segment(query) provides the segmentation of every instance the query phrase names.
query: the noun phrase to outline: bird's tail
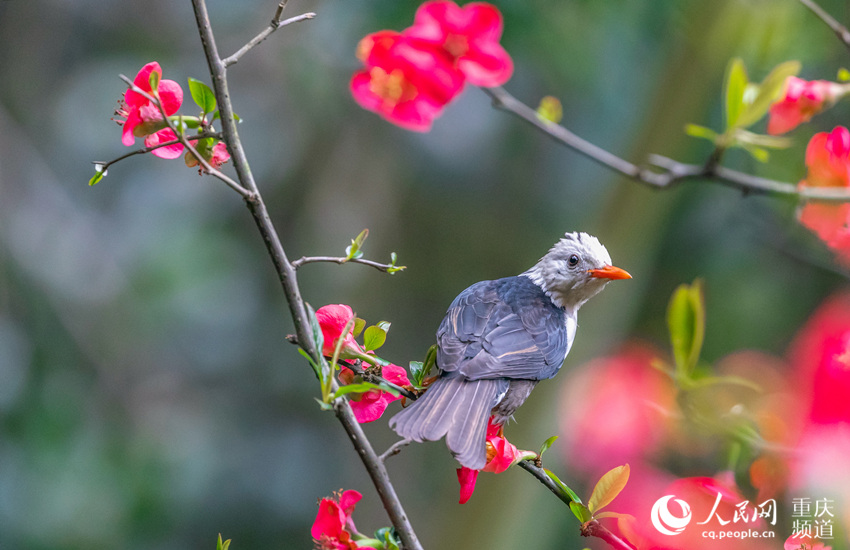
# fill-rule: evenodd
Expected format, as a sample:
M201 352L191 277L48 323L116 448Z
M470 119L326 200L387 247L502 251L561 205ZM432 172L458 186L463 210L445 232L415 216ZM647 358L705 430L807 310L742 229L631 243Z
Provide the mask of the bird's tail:
M507 390L508 380L496 379L470 381L458 376L443 376L435 381L419 399L390 419L389 425L401 436L419 442L426 440L435 441L445 436L447 446L461 465L473 469L482 469L486 463L486 430L490 412L498 397Z

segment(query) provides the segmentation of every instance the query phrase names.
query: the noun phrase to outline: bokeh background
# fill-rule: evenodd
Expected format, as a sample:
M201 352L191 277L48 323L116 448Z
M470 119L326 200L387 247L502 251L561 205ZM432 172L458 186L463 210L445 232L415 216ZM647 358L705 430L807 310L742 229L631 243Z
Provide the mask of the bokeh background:
M209 80L189 1L1 0L0 10L0 549L213 548L218 532L234 540L232 548L308 548L317 499L343 487L365 494L354 518L364 533L389 523L358 459L335 419L315 406L319 388L308 366L283 337L293 329L281 290L250 216L235 193L177 161L137 156L116 165L98 186L87 187L93 164L127 153L111 115L126 86L117 78L155 59L167 78ZM605 415L584 414L581 427L564 418L580 396L569 390L602 358L635 340L666 354L665 310L670 293L681 283L704 278L708 326L703 358L710 365L744 349L784 359L791 341L823 300L848 286L848 277L823 244L796 223L792 201L746 195L715 184L694 181L666 191L647 190L559 146L514 118L493 109L482 91L469 87L427 134L408 133L357 107L347 89L358 39L371 31L409 26L418 2L409 0L327 1L290 0L287 15L316 10L318 18L280 30L229 70L231 90L249 160L289 256L339 254L360 229L370 228L366 257L385 261L394 250L407 271L390 277L363 266L307 265L298 273L310 304L348 303L366 320L393 322L382 356L400 364L423 358L446 307L457 293L474 281L516 274L531 266L564 231L583 230L598 236L634 280L614 284L583 309L577 341L559 378L540 385L507 434L521 448L535 449L551 434L586 433L560 440L546 463L584 495L598 476L571 459L606 430ZM639 163L651 152L702 163L711 145L683 135L688 121L720 129L722 73L729 58L740 55L756 81L782 60L800 59L805 79L832 78L850 58L833 34L795 0L496 0L506 19L503 43L517 65L507 90L533 106L547 93L561 98L566 126L592 142ZM455 464L442 443L409 447L388 466L414 525L427 548L582 548L575 520L557 500L520 469L481 477L471 502L458 506ZM761 166L738 150L726 155L729 166L794 183L804 176L803 151L810 136L849 119L846 103L795 132L795 145ZM233 52L266 26L276 2L210 0L209 7L221 52ZM727 467L718 449L646 459L671 476L712 476ZM379 450L396 440L382 420L365 428ZM792 496L825 497L815 489L779 497L786 525ZM844 1L824 0L823 6L842 21L849 15ZM591 383L585 396L615 380ZM780 374L794 368L778 358ZM837 532L834 547L847 547Z

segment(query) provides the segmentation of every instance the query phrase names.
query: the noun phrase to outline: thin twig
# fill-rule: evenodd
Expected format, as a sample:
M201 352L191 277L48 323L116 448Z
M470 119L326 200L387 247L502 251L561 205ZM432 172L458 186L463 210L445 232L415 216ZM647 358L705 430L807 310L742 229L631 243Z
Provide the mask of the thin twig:
M543 468L536 466L531 460L524 460L517 463L520 467L527 471L539 481L557 497L568 506L572 501L569 496L565 495L558 487L552 479L546 473Z
M280 28L294 23L315 18L317 14L313 12L306 13L283 20L280 20L288 0L283 0L279 4L269 26L262 31L232 55L224 59L223 62L225 68L238 62L241 57L258 45L274 32Z
M387 380L382 376L374 375L366 373L365 370L354 361L343 361L339 364L351 370L356 374L361 376L366 375L373 380L365 380L368 382L374 382L376 379L378 383L382 383L395 390L401 395L408 399L415 400L419 397L416 394L398 385Z
M373 267L383 272L389 273L405 269L405 266L397 266L390 264L384 264L370 260L359 258L334 257L324 256L317 256L315 257L303 257L293 261L292 266L297 269L305 264L312 263L324 262L340 264L351 263L356 263Z
M411 441L413 440L405 438L397 442L392 445L379 457L381 462L385 463L388 458L397 454L406 446L413 442Z
M668 188L687 180L700 179L711 180L745 192L787 196L803 200L814 200L836 202L850 202L850 189L798 186L794 184L755 176L734 170L709 162L704 165L685 164L659 155L649 155L649 165L662 170L658 172L646 167L640 167L582 139L562 126L539 117L535 110L524 104L501 87L481 89L493 99L494 107L507 111L524 120L555 140L594 161L634 180L656 188Z
M166 142L162 142L156 145L148 147L144 147L130 152L115 158L109 161L92 161L93 164L101 167L101 170L105 172L110 166L125 159L135 155L148 153L160 148L166 147L174 144L181 143L179 139L175 139ZM203 132L203 133L191 136L187 136L187 140L193 141L210 137L220 138L221 134L214 132Z
M634 550L634 547L607 529L596 520L591 520L581 525L581 532L582 536L591 536L599 538L605 541L618 550ZM527 471L545 486L557 497L568 506L572 501L568 495L564 494L556 484L542 468L537 466L531 460L523 460L518 463L519 466Z
M299 344L317 363L321 360L313 335L310 322L297 280L296 270L289 261L252 174L236 127L226 74L225 64L218 52L206 5L205 0L191 0L202 44L212 79L212 85L220 110L224 140L230 149L238 179L252 194L244 199L253 217L272 260L291 312ZM337 399L334 403L334 410L368 472L391 521L399 535L406 550L422 550L422 546L406 514L383 464L357 422L346 399Z
M846 47L850 48L850 32L845 26L841 24L821 7L817 3L812 0L798 0L825 23L837 36L844 44Z
M596 520L592 520L583 524L580 531L582 536L587 537L596 537L602 539L616 549L625 550L635 550L634 546L619 537L603 526Z
M178 141L184 145L208 173L222 181L246 199L251 196L251 193L237 182L212 166L198 152L182 132L177 129L170 120L164 108L158 98L153 96L140 88L132 81L124 75L119 75L120 79L124 81L129 87L133 91L141 95L153 103L159 110L164 122L167 126L178 137Z

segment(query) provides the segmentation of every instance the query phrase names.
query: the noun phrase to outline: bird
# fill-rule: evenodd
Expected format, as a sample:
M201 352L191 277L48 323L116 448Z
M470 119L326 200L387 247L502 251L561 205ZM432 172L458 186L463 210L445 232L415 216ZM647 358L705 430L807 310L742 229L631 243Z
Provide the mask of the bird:
M417 442L438 440L445 437L447 446L456 460L464 467L480 471L486 464L486 434L489 421L498 426L504 426L526 399L539 381L554 377L560 369L573 343L577 327L577 312L582 305L602 290L610 280L632 278L628 272L612 265L609 253L597 238L582 232L568 232L532 267L519 275L475 283L459 294L451 304L437 331L436 378L421 396L391 418L389 425L400 437Z

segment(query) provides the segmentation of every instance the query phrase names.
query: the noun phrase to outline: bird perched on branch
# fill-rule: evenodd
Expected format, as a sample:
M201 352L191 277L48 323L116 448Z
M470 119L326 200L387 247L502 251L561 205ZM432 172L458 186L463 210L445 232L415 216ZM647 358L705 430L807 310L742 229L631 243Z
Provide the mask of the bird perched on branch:
M577 326L577 312L584 303L603 289L610 280L632 278L627 272L611 265L609 253L596 238L585 233L567 233L532 268L517 276L476 283L465 290L453 301L437 332L436 365L440 371L438 377L421 397L390 419L390 425L400 436L416 441L446 439L447 446L462 466L478 470L486 464L486 431L491 414L495 425L504 425L540 380L551 378L558 372L572 345Z

